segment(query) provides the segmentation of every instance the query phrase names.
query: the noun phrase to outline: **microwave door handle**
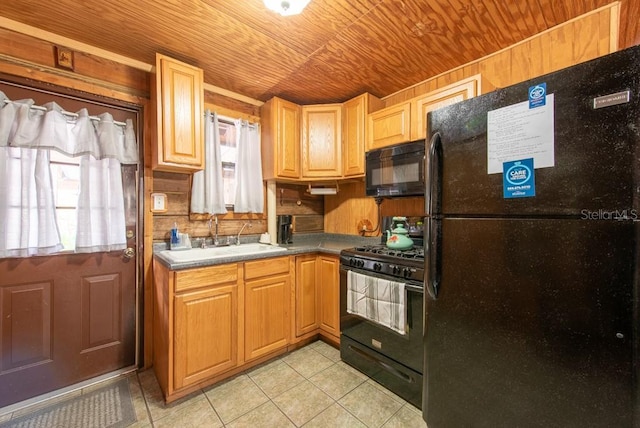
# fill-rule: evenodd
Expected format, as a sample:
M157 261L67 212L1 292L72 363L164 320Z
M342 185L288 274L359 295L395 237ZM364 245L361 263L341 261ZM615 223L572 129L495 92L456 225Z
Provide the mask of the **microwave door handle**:
M441 218L440 214L442 193L441 191L442 171L442 146L440 134L436 132L432 136L428 153L425 164L427 177L429 178L426 191L425 198L426 211L427 215L426 222L426 241L428 244L428 256L426 260L426 266L427 272L425 284L425 288L431 299L436 300L440 284L441 271L442 247Z

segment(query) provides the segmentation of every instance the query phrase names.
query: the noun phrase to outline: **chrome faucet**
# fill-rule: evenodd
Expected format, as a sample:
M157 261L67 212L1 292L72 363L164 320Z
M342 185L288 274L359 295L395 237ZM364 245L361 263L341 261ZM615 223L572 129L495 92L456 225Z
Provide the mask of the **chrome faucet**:
M236 241L236 245L240 245L240 235L246 226L248 226L250 229L252 226L252 225L250 221L246 223L244 223L244 224L240 230L237 236Z
M210 235L213 239L213 245L219 245L218 234L218 220L217 215L213 214L210 218L208 222L209 233ZM212 234L212 223L215 219L215 234Z

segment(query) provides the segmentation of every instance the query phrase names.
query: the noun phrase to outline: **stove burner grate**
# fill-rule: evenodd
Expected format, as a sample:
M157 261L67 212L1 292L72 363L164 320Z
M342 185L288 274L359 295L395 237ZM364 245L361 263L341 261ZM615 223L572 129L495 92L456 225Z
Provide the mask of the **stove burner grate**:
M354 248L355 252L378 254L387 256L394 257L409 259L424 259L424 248L415 247L409 250L396 250L385 247L387 246L375 245L370 245L368 246L363 246Z

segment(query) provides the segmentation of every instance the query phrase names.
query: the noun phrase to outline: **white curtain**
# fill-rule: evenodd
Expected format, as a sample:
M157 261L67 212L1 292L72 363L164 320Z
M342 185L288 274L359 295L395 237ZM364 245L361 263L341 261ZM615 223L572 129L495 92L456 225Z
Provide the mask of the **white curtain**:
M81 187L77 210L78 214L77 251L82 252L112 250L125 248L126 236L120 164L138 164L138 150L132 122L128 120L125 127L115 124L110 114L102 114L98 123L90 118L85 108L77 113L77 120L69 121L62 108L54 103L45 104L45 112L35 108L33 100L9 101L4 93L0 93L0 257L19 257L54 253L62 249L56 218L48 151L53 149L72 157L83 156L80 163Z
M62 246L56 220L52 181L49 169L49 150L15 148L2 146L0 150L0 257L21 257L50 254L61 250Z
M89 155L83 155L80 162L80 189L78 201L77 219L76 252L87 252L110 251L126 248L126 228L121 164L117 159L107 158L97 160Z
M264 193L262 177L260 132L258 124L250 124L246 121L236 120L235 122L237 139L238 157L236 165L236 193L234 207L234 212L247 213L262 213L264 209Z
M225 205L224 196L223 176L218 115L207 110L205 111L205 166L203 171L199 171L194 174L192 183L191 206L191 212L195 213L218 214L223 214L227 212Z

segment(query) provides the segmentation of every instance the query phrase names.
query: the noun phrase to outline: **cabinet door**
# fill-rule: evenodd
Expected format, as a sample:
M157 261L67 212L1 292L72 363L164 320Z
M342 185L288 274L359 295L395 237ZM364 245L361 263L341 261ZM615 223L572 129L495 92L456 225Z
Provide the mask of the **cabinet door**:
M367 150L383 147L409 141L410 139L410 102L401 104L385 108L370 114L368 117L368 135L367 139L368 143Z
M295 323L296 336L300 336L315 331L319 326L319 307L317 275L317 259L315 255L297 256L296 261Z
M342 111L343 117L343 175L351 177L363 176L365 172L364 167L366 125L367 109L367 94L362 95L344 103Z
M291 283L290 276L288 274L268 277L245 282L245 360L249 361L284 347L289 343L289 334L291 326L289 303L290 305Z
M276 178L300 178L300 106L279 98L275 97L265 103L261 110L262 124L261 128L262 160L263 178L266 180Z
M277 135L276 150L277 154L276 163L276 173L278 177L295 178L300 178L300 106L280 99L277 106Z
M480 82L479 84L480 75L477 75L416 98L412 99L411 116L411 140L414 140L426 138L427 133L426 126L426 117L428 112L440 108L474 97L478 95Z
M318 257L318 278L320 302L320 328L338 339L340 335L340 316L339 312L340 308L339 263L339 258L330 256L322 255Z
M203 73L201 69L189 65L158 54L156 61L156 92L158 130L156 152L154 158L154 169L180 172L189 171L203 170L204 133L203 102L204 95L203 88Z
M221 286L194 292L175 295L174 354L174 378L175 390L190 385L237 366L238 326L238 286L234 285Z
M302 107L302 176L306 178L336 178L342 176L342 133L341 129L342 115L342 106L338 104L328 104L324 105L311 105Z

